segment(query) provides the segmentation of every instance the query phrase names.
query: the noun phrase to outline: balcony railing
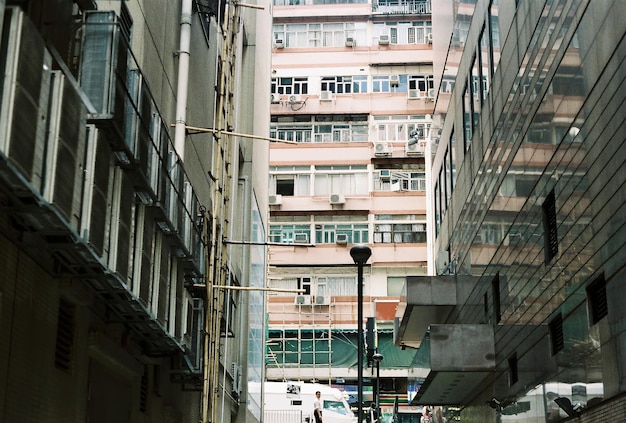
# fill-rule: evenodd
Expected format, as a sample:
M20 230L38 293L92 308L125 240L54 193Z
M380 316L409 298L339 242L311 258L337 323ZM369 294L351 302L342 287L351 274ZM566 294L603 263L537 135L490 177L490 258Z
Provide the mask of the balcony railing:
M378 14L404 14L431 15L431 1L417 0L410 1L396 0L375 0L372 4L372 12Z

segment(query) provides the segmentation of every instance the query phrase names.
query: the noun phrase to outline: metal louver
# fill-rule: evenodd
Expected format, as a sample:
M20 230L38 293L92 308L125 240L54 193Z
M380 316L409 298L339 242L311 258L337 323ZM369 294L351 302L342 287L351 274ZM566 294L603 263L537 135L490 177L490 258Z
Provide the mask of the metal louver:
M115 271L126 281L130 275L130 258L133 221L135 205L134 200L134 193L131 181L121 168L116 168L114 177L110 245L109 267Z
M83 29L82 49L79 80L81 87L95 108L97 112L92 118L100 121L104 120L111 123L121 140L125 134L124 123L124 116L128 50L125 37L120 30L119 19L114 12L87 12L85 16L85 21Z
M86 109L81 100L79 94L74 87L61 72L55 71L52 75L52 81L50 93L50 110L47 145L46 166L46 172L43 192L44 198L59 210L74 229L78 230L81 211L83 173L85 158L84 149Z
M112 156L108 141L104 134L93 125L87 125L86 142L87 149L85 169L84 196L81 226L81 233L83 237L103 260L108 260L108 245L104 241L109 238L113 171Z
M3 79L0 86L0 151L35 190L40 191L44 157L47 104L50 76L51 60L37 31L19 8L6 8L0 48L0 69L3 69Z

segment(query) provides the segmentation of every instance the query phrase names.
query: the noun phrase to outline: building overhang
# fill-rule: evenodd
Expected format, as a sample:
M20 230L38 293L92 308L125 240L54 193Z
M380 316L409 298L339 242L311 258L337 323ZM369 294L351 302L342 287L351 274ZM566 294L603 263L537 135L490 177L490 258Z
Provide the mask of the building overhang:
M462 304L466 301L461 297L463 292L468 292L465 288L473 285L479 279L473 276L448 275L444 276L413 276L407 277L406 290L406 296L399 308L399 312L402 313L396 337L396 344L405 347L418 348L430 325L450 322L455 312L457 304Z
M466 399L470 397L484 381L493 376L495 371L495 352L494 331L492 325L478 324L462 324L442 325L436 324L430 326L430 345L424 345L430 358L430 371L424 381L416 395L411 402L412 405L461 405L466 403Z

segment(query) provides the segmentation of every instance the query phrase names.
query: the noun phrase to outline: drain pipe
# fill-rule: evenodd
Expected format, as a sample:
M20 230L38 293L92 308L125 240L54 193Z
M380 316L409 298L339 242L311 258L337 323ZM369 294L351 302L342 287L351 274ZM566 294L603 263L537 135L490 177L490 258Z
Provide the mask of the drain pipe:
M182 4L180 26L180 46L177 53L179 58L176 106L176 112L174 142L176 151L181 160L184 160L186 129L186 114L187 106L190 46L192 15L192 0L182 0Z

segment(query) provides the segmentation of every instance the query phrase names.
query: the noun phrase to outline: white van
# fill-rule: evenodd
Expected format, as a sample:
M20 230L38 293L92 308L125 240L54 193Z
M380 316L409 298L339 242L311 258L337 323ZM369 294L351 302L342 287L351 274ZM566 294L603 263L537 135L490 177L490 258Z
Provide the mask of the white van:
M357 420L350 408L343 393L338 389L322 384L299 382L264 382L264 423L316 423L313 415L315 396L315 392L320 391L321 395L323 423L356 423Z

